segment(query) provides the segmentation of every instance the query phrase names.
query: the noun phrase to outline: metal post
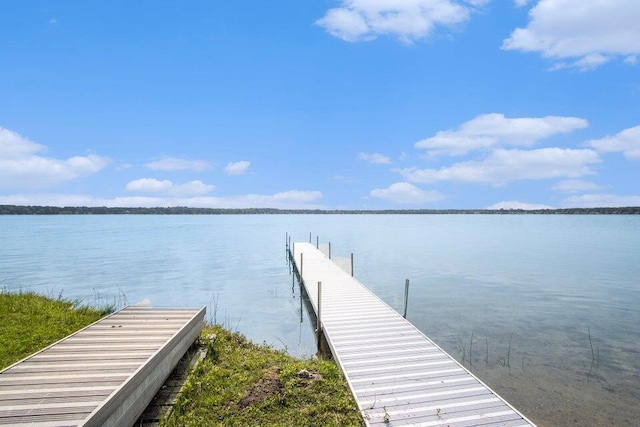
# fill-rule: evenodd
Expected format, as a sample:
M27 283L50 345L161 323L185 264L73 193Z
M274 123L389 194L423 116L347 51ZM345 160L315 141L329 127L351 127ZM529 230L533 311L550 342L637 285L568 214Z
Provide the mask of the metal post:
M409 279L406 279L405 285L404 304L404 311L403 316L406 320L408 302L409 284Z
M316 248L319 249L319 236L317 236Z
M288 244L289 239L288 234L288 232L286 232L285 239L285 245L287 249L289 247Z
M331 258L331 242L328 242L328 256L330 260Z
M312 243L312 234L310 231L309 238L309 243Z
M318 290L317 313L317 344L318 352L322 351L321 350L321 339L322 335L321 320L321 302L322 286L322 282L318 282Z
M300 269L299 273L300 277L300 280L302 280L303 268L303 253L301 253L300 256Z
M291 236L289 236L288 239L288 247L291 248Z
M351 275L353 278L354 274L354 256L352 252L351 254Z

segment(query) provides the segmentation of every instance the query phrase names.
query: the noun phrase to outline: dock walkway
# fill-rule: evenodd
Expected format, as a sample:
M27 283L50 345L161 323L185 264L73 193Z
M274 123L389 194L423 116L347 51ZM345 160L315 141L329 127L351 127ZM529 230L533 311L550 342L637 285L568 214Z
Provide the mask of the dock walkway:
M70 426L130 426L134 424L177 363L197 337L204 325L205 309L154 309L143 306L130 306L102 319L0 372L0 425L26 425L35 427Z
M448 426L452 427L483 426L500 426L511 427L535 425L434 343L409 322L311 244L295 242L291 248L295 267L301 278L314 310L318 310L318 282L322 282L321 315L322 331L336 361L343 371L367 425L372 426Z

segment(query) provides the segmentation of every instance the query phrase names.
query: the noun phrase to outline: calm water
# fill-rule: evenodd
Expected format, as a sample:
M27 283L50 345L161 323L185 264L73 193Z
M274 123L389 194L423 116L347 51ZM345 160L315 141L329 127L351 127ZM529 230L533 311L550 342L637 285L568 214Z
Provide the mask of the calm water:
M321 242L331 241L335 256L355 255L355 276L395 309L401 310L405 278L411 281L408 319L465 365L481 378L539 425L639 425L640 375L640 216L358 215L277 215L269 216L0 216L0 287L11 290L28 289L47 294L103 303L125 296L132 303L149 297L156 306L208 306L209 318L241 332L256 342L266 342L300 357L315 354L314 340L305 309L301 309L299 289L290 276L285 255L285 231L301 242L319 234Z

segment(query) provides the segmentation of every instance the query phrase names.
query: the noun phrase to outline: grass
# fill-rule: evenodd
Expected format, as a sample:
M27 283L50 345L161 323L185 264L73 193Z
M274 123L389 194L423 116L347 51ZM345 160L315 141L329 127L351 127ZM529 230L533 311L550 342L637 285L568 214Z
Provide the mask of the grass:
M42 296L32 292L20 292L14 293L0 292L0 370L90 324L107 314L109 310L99 309L82 306L79 300L74 301L66 300L61 297L53 298Z
M191 426L363 426L363 421L342 374L334 362L320 359L300 360L265 345L255 345L241 335L230 332L217 325L205 327L200 339L208 348L207 358L198 365L190 376L170 416L161 423L162 427ZM298 375L303 369L313 374L319 374L316 378L306 379Z

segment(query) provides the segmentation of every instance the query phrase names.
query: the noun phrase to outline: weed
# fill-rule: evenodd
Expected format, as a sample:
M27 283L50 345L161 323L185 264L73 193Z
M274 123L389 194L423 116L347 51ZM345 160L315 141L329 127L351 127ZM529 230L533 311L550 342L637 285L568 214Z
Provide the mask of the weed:
M511 334L509 340L508 350L507 359L507 366L509 370L509 374L511 374L510 365L510 358L511 348L512 338L515 332L515 329Z

